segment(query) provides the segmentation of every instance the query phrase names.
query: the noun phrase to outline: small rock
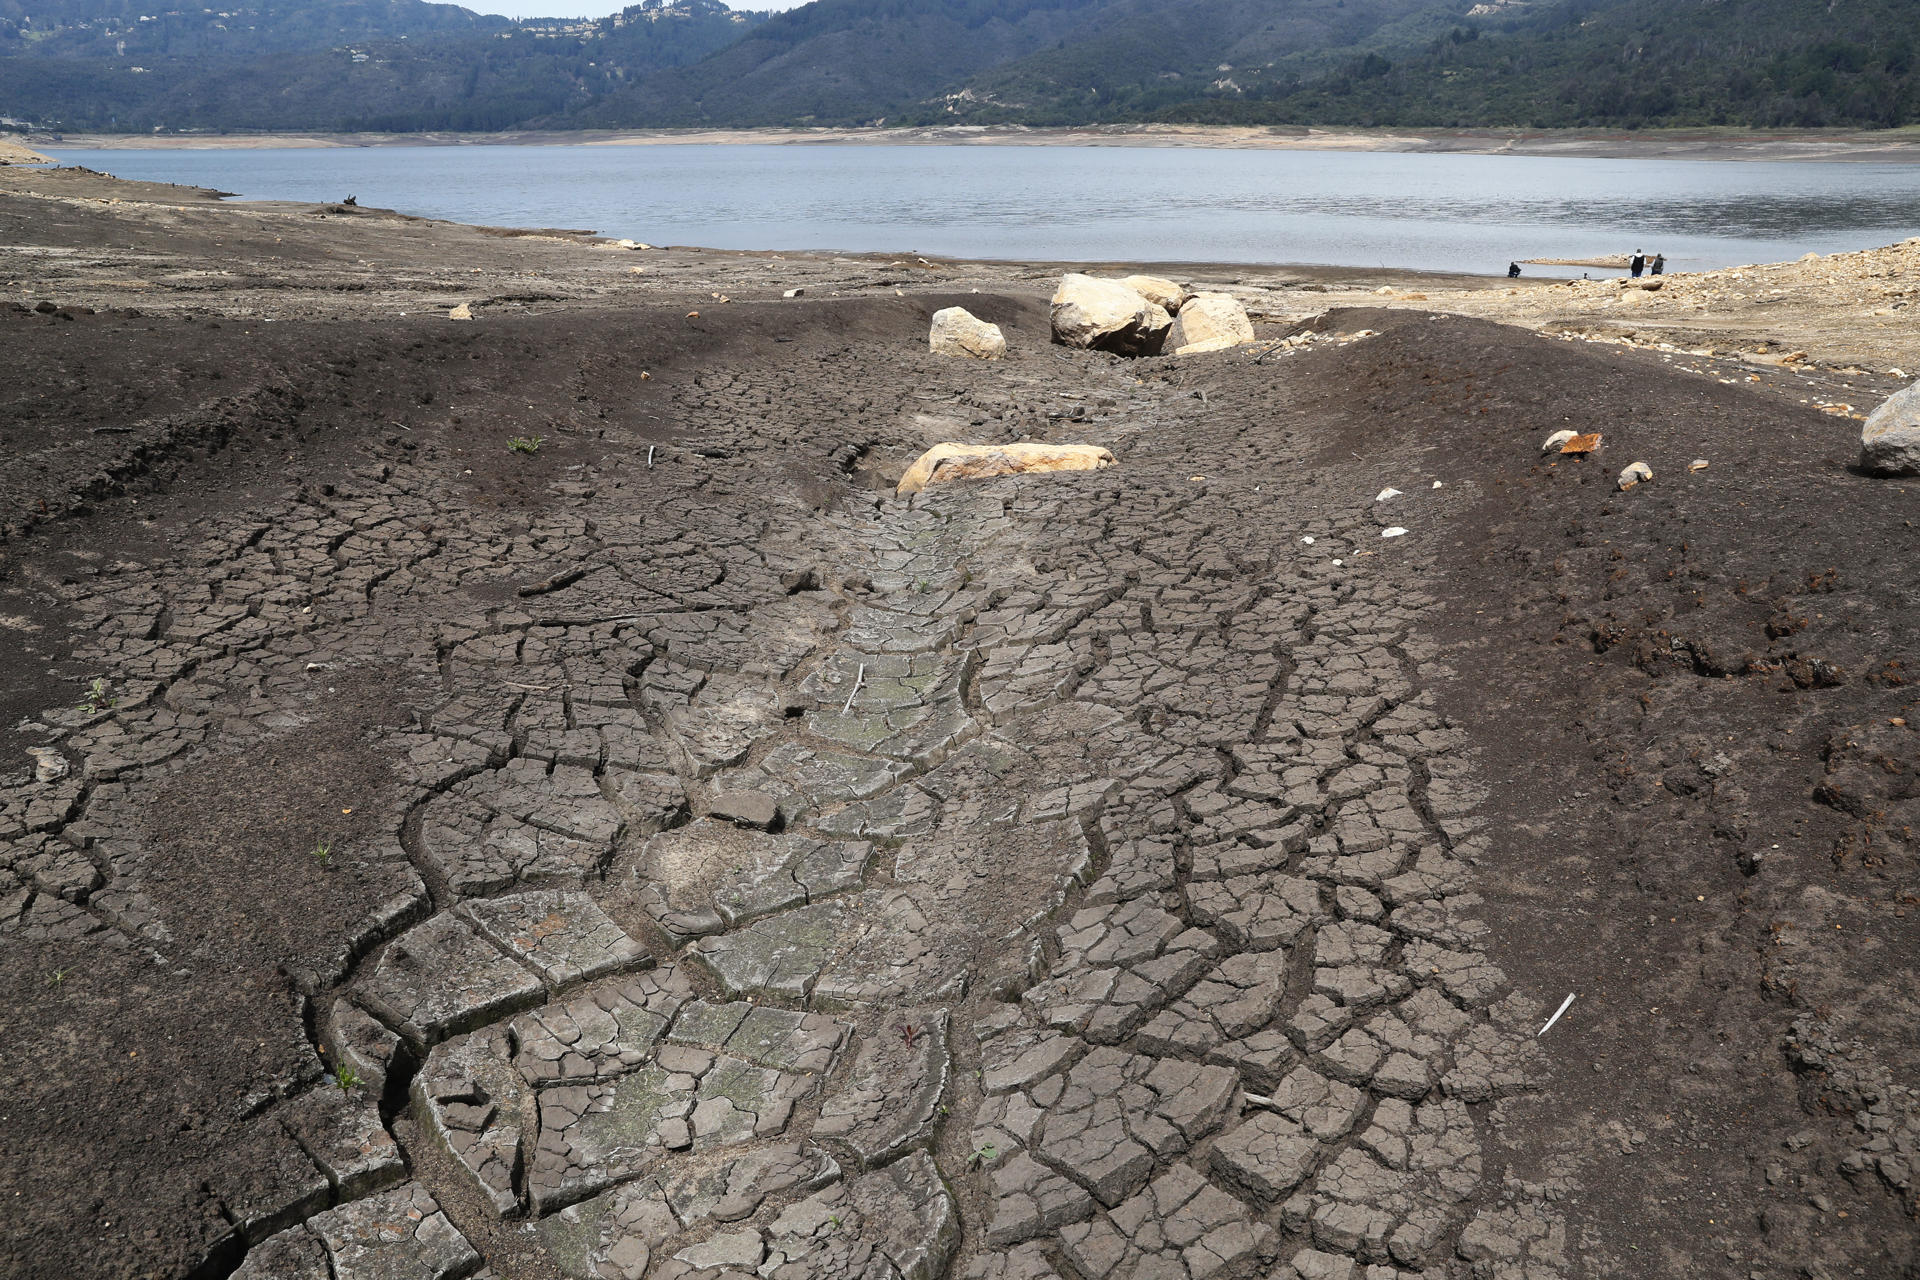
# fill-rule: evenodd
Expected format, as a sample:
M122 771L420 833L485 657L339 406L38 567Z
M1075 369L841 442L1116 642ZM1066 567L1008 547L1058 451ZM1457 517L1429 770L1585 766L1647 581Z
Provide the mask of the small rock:
M979 320L962 307L947 307L933 314L929 337L929 350L935 354L993 360L1002 359L1006 350L1006 342L999 326Z
M1623 469L1618 476L1618 486L1620 490L1625 491L1652 479L1653 474L1649 466L1643 462L1635 462Z
M1688 469L1690 473L1696 473L1708 469L1710 464L1708 460L1703 458L1696 458L1689 464Z
M1389 487L1384 489L1376 496L1375 501L1378 502L1385 501L1397 496L1401 496L1402 491L1395 488Z
M1561 430L1550 435L1541 446L1542 454L1557 452L1569 441L1575 438L1576 433L1570 430Z
M785 298L795 298L803 296L806 291L804 287L795 287L784 291L782 295Z
M474 319L470 304L462 303L450 309L447 316L451 320L469 320Z
M1405 527L1393 526L1387 528L1382 531L1381 536L1384 539L1397 538L1405 535L1409 532Z
M36 747L27 749L27 753L35 758L35 781L39 783L48 783L57 781L67 775L70 770L69 763L57 749Z
M1920 476L1920 382L1886 399L1868 418L1861 432L1861 467L1874 474L1885 476Z
M713 816L741 826L765 830L775 825L779 816L778 804L775 798L762 792L743 790L717 793L713 796L710 811Z

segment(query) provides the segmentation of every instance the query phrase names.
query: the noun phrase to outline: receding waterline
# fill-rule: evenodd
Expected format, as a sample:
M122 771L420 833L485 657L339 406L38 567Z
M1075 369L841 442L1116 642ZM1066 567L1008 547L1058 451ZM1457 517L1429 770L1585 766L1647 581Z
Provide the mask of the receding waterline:
M1640 249L1664 253L1675 270L1702 269L1868 247L1920 233L1920 166L1899 164L1735 163L1696 160L1054 146L1027 148L736 144L633 148L509 146L59 152L60 159L126 177L215 187L247 198L323 202L345 197L426 216L490 225L591 227L607 235L720 249L918 253L1009 260L1298 263L1498 273L1513 259L1594 257Z

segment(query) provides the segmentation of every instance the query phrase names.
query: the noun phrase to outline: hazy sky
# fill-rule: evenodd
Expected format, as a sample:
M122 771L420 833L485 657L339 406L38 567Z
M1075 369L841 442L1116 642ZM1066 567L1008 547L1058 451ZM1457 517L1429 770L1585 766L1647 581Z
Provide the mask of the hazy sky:
M517 0L489 3L484 0L456 0L479 13L498 14L513 18L542 17L603 17L624 7L622 0L607 0L581 7L581 0ZM777 11L797 7L808 0L726 0L730 7L744 10Z

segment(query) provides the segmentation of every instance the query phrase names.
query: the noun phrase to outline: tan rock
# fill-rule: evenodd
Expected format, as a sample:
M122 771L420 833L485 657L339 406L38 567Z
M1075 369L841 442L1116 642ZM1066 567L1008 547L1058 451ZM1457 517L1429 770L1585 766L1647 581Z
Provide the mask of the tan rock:
M473 315L470 304L462 303L450 309L447 316L451 320L473 320Z
M1147 275L1131 275L1120 279L1117 283L1132 289L1148 301L1159 306L1172 315L1177 315L1187 296L1185 290L1173 281L1164 278Z
M1114 465L1115 459L1107 449L1092 445L1027 442L993 445L972 445L948 442L931 447L906 470L896 488L899 496L922 492L928 485L963 479L988 478L1030 472L1094 470Z
M1184 304L1165 345L1177 356L1222 350L1254 341L1254 331L1243 305L1231 295L1220 293L1203 293L1194 295Z
M936 354L992 360L1003 358L1007 342L998 326L978 319L962 307L948 307L933 314L929 337L929 349Z
M1157 354L1173 321L1167 311L1121 283L1068 272L1051 300L1051 319L1054 341L1080 348L1096 348L1128 355Z

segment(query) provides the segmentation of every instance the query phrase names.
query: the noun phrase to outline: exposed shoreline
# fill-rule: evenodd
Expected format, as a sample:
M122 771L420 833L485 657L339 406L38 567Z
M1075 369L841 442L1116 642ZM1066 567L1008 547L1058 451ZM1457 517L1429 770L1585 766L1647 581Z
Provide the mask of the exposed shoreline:
M213 192L65 168L0 168L0 911L0 1018L9 1027L0 1276L321 1275L576 1277L775 1258L782 1277L1147 1275L1275 1276L1916 1275L1909 1157L1920 1150L1916 1063L1915 715L1920 487L1856 468L1863 413L1919 370L1920 243L1643 281L1480 280L1332 269L1178 267L1173 287L1239 299L1257 346L1135 360L1051 342L1058 263L650 248L569 230L506 231L339 203L223 203ZM903 471L933 444L1029 442L1103 449L1100 472L1001 477L898 496ZM932 315L955 305L1004 329L1001 360L959 360L929 350ZM1563 431L1591 453L1542 452Z
M122 150L280 149L403 146L531 145L546 146L803 145L1079 146L1269 150L1315 150L1614 158L1830 162L1920 163L1920 128L1878 131L1681 129L1652 131L1471 129L1417 130L1158 125L1116 125L1044 129L1015 126L949 126L905 129L851 128L666 129L603 131L526 131L487 133L294 133L162 135L27 135L35 147Z

